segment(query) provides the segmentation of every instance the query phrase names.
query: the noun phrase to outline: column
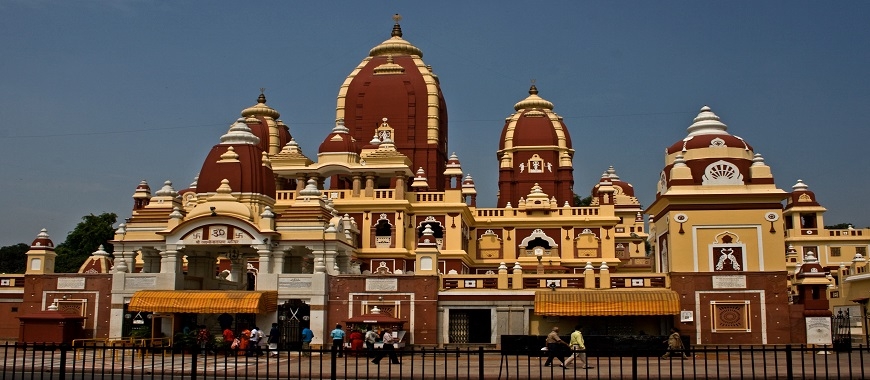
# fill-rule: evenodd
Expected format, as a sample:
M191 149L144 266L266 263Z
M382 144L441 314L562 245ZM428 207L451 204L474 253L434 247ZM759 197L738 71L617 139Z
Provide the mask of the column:
M160 273L169 273L174 274L178 273L178 251L174 250L167 250L160 252L161 259L160 262Z
M397 171L396 175L395 194L394 199L399 200L405 200L405 177L403 173Z
M366 180L364 196L367 197L373 197L374 195L374 180L375 176L373 174L369 173L365 175Z
M258 256L259 268L259 273L264 274L273 273L272 269L270 266L270 262L271 250L267 249L262 249L257 251Z
M296 185L294 193L295 193L294 199L298 198L299 194L300 191L305 188L306 184L306 179L304 175L298 175L296 179Z
M284 268L285 254L284 250L280 249L276 252L272 252L272 263L273 261L272 273L279 274L284 274Z
M353 178L352 187L352 196L355 197L359 197L361 190L361 177L359 174L355 174L351 177Z

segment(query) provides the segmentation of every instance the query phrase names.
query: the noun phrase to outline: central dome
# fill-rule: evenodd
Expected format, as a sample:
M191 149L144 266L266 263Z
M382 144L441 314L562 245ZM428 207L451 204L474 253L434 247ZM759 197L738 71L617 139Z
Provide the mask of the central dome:
M342 84L337 98L336 121L343 119L350 135L357 141L369 141L384 120L388 120L392 129L390 137L398 151L411 159L413 168L423 167L429 184L440 191L444 185L444 172L447 159L447 110L437 77L429 66L423 63L421 50L405 40L399 23L400 17L396 15L390 38L373 48Z

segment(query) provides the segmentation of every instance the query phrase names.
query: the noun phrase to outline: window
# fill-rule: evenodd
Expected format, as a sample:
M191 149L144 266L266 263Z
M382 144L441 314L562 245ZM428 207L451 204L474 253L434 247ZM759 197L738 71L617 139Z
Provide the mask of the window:
M712 332L750 332L751 328L749 320L749 301L742 301L734 302L730 301L724 302L716 301L712 301L711 304L713 318L712 319Z
M813 213L801 213L800 216L801 224L801 228L816 228L816 215Z
M833 257L837 257L841 256L841 251L840 247L832 247L830 248L831 256Z
M865 257L866 257L866 247L862 247L864 246L860 247L856 247L856 254L860 254Z

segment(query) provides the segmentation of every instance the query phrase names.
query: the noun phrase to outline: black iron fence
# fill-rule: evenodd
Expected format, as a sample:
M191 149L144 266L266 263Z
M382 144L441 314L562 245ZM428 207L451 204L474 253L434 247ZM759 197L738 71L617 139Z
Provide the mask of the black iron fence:
M327 350L295 351L264 351L262 356L247 356L230 351L211 350L204 353L197 349L186 352L170 347L113 346L96 344L79 346L46 344L8 344L0 347L0 380L13 379L271 379L609 379L870 379L870 349L860 345L836 352L830 347L810 347L794 345L759 346L693 346L684 360L682 354L663 359L660 352L637 350L626 351L588 350L586 366L577 360L568 367L561 367L559 359L555 359L552 366L545 366L546 356L480 348L458 349L407 348L399 351L399 364L391 364L387 356L376 365L365 352L339 356Z

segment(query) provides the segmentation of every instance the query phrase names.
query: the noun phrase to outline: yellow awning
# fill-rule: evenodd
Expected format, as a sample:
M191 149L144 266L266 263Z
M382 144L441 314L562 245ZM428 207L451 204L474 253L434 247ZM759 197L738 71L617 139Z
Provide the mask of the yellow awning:
M677 292L665 289L605 289L599 290L579 289L566 291L538 291L535 295L535 314L550 316L626 316L649 315L678 315L680 310Z
M129 311L143 311L169 313L198 313L209 314L232 313L260 313L273 312L277 310L277 291L217 291L181 290L148 290L144 291L137 291L133 296L128 306Z

